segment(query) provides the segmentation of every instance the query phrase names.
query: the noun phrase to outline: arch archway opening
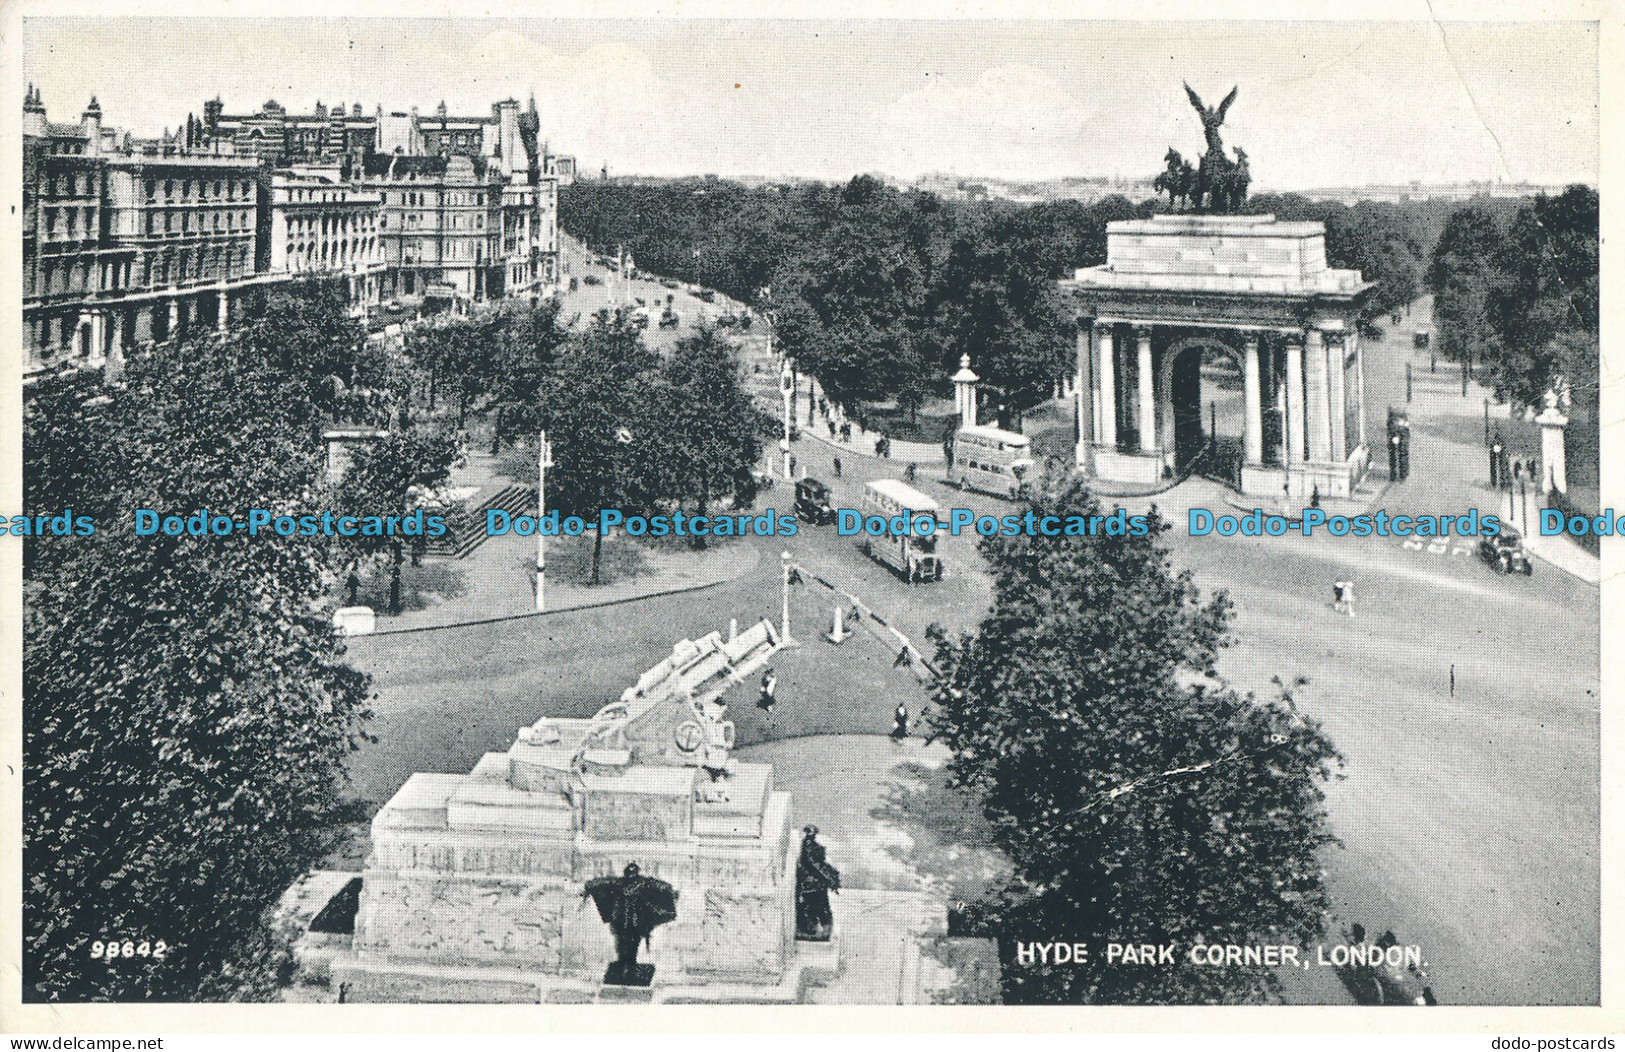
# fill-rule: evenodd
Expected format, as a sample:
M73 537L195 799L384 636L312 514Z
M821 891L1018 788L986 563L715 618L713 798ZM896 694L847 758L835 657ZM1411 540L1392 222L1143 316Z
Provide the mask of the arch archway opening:
M1245 456L1246 403L1245 381L1240 351L1217 339L1199 338L1182 342L1170 350L1168 385L1175 472L1179 474L1199 474L1239 489Z

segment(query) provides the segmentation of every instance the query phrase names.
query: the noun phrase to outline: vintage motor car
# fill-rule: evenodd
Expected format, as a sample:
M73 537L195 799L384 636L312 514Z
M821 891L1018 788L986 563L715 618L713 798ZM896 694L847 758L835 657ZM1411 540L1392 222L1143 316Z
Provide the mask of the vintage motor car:
M1520 536L1504 529L1494 537L1485 536L1479 541L1478 549L1479 557L1501 573L1520 572L1527 576L1532 574L1532 562Z
M820 481L811 477L800 479L796 484L795 510L809 522L816 525L832 524L836 518L836 512L831 502L831 495L828 487Z

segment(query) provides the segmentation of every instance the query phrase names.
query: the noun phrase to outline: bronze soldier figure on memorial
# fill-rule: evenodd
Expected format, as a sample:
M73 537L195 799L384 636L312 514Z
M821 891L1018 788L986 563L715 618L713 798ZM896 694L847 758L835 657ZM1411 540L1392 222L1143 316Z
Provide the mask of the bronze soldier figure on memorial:
M677 915L677 893L670 883L655 878L642 876L638 864L633 862L626 866L621 877L595 878L584 883L583 898L592 898L602 919L609 925L614 936L617 958L607 967L604 979L606 985L649 986L655 971L655 965L637 961L639 944L647 942L655 928L674 920Z
M827 860L825 847L817 840L817 826L806 826L796 869L796 938L801 941L826 942L830 940L833 926L833 920L829 897L830 892L839 892L840 874Z

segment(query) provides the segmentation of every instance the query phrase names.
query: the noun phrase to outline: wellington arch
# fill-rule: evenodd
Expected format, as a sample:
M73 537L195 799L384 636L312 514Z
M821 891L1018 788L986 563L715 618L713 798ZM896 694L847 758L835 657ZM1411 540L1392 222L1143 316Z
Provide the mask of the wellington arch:
M1347 496L1363 477L1370 459L1366 436L1363 355L1357 327L1358 313L1372 287L1358 271L1328 267L1323 223L1286 222L1269 215L1179 215L1108 223L1106 262L1058 283L1077 319L1077 467L1084 475L1105 481L1155 486L1183 474L1192 456L1192 389L1204 355L1216 350L1240 365L1244 406L1240 469L1234 481L1247 496ZM1199 395L1195 397L1196 427L1201 425Z

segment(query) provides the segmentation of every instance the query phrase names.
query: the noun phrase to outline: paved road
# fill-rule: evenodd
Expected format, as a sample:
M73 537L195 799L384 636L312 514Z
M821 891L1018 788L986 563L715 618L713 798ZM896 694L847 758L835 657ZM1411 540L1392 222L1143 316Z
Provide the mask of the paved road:
M1222 506L1226 493L1199 479L1157 499L1162 510L1180 516L1168 538L1177 564L1191 566L1203 591L1226 587L1236 603L1235 640L1220 669L1240 690L1271 691L1271 676L1308 678L1295 695L1304 712L1321 719L1347 759L1346 777L1326 788L1333 826L1345 846L1327 853L1327 870L1338 917L1421 944L1442 1003L1589 1003L1599 997L1598 590L1543 567L1531 578L1498 576L1454 545L1416 550L1393 538L1189 538L1182 517L1189 505ZM355 641L357 660L380 678L378 743L356 757L357 793L381 801L414 769L465 771L484 750L506 747L516 727L544 713L589 714L666 654L673 639L724 627L729 619L779 615L778 541L761 540L762 565L738 580L695 595L477 629ZM839 731L883 732L898 699L916 711L923 695L914 677L867 635L837 649L815 639L806 626L826 627L830 607L816 588L797 591L793 628L810 643L780 656L779 710L769 722L743 696L732 699L744 742ZM949 577L939 584L908 587L824 527L807 530L791 542L798 561L854 592L917 638L931 621L965 629L981 616L990 596L971 539L942 540ZM796 453L806 469L834 484L838 503L854 507L864 479L901 472L902 464L852 458L842 480L831 477L828 448L802 441ZM1380 501L1392 512L1455 513L1456 484L1432 487L1416 475ZM1399 356L1368 345L1368 380L1377 434ZM1351 620L1331 611L1330 582L1344 575L1357 581L1358 616ZM948 506L997 509L1006 505L927 481L920 485ZM792 494L782 483L766 499L786 509Z
M718 292L709 304L698 297L694 288L674 282L675 288L667 287L661 280L646 278L624 281L611 270L595 262L595 256L574 239L561 235L561 254L566 268L565 285L572 276L578 280L577 290L563 293L561 317L567 319L578 314L584 319L619 302L631 308L641 299L650 312L650 325L645 334L645 341L653 349L664 351L674 345L676 340L692 333L702 321L714 322L720 314L737 314L741 307ZM676 328L660 329L657 324L669 296L680 323ZM599 280L600 284L587 284L588 275Z

